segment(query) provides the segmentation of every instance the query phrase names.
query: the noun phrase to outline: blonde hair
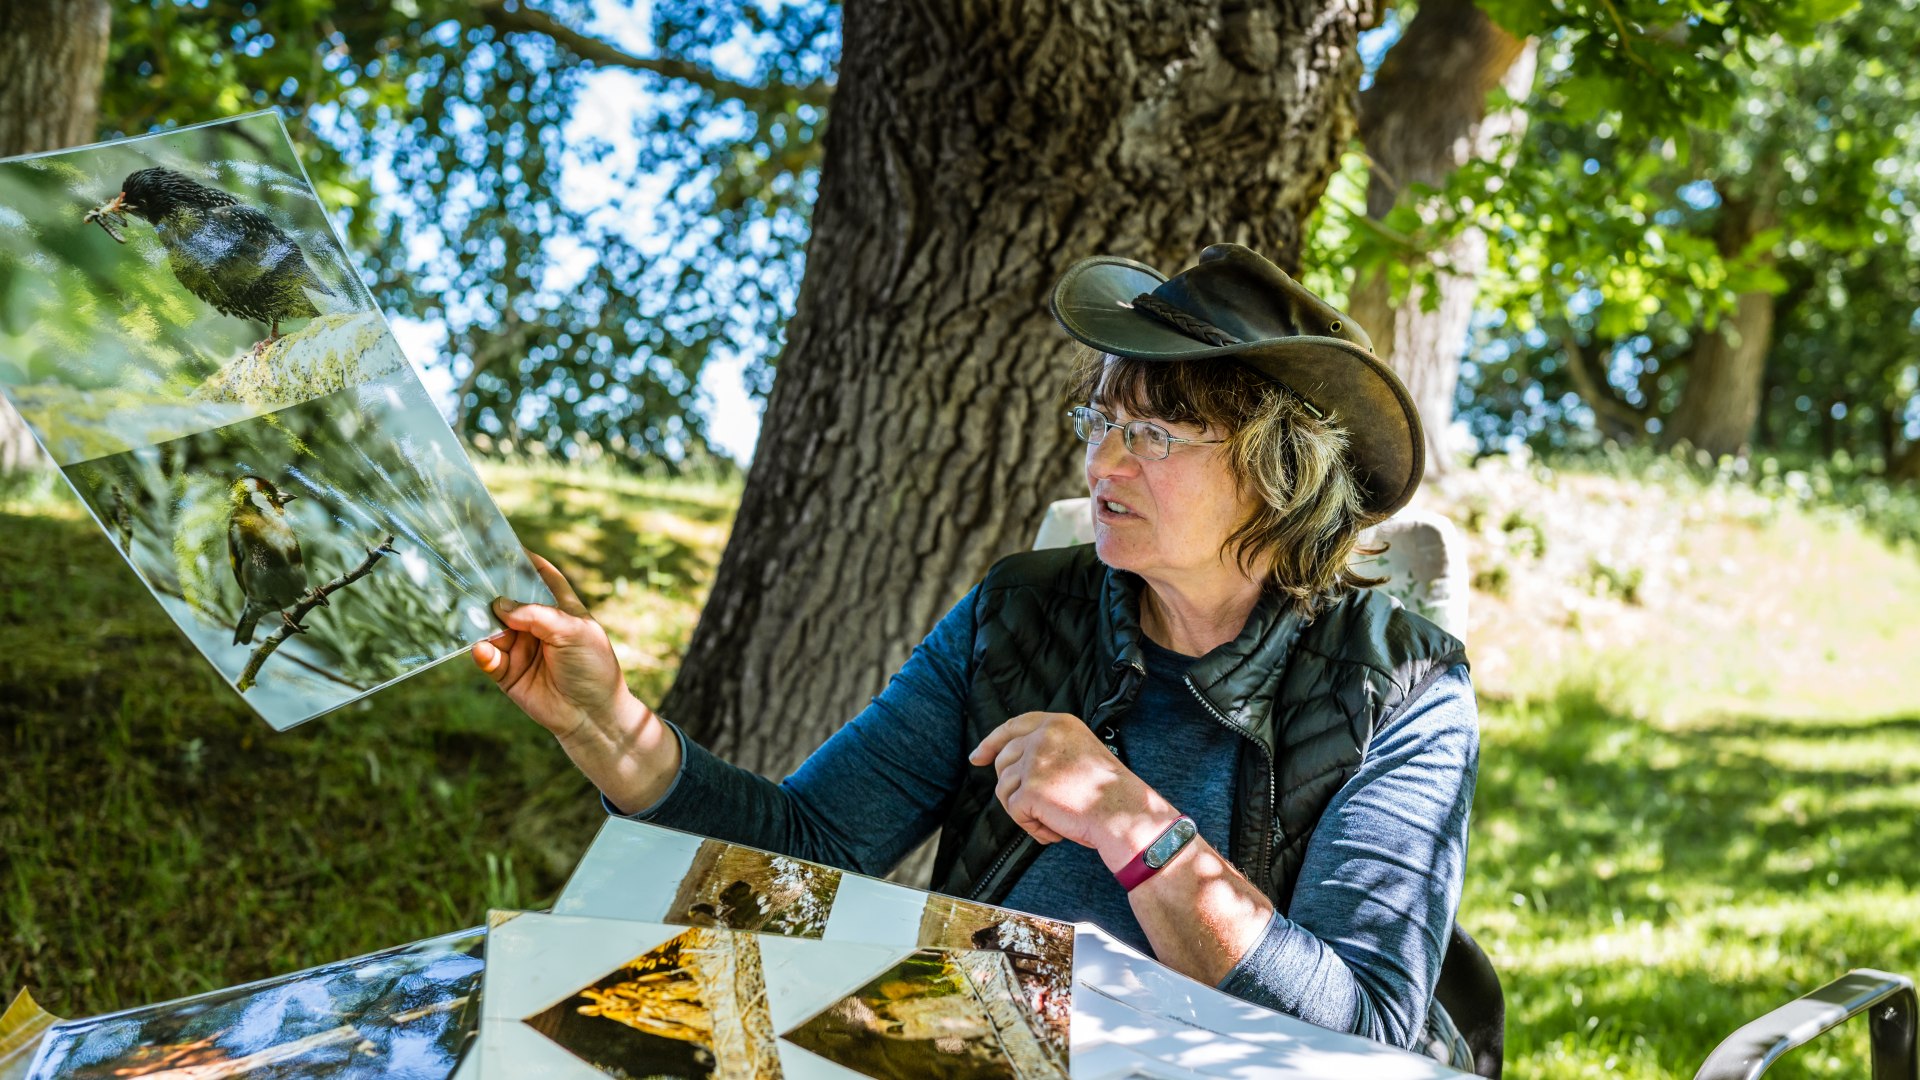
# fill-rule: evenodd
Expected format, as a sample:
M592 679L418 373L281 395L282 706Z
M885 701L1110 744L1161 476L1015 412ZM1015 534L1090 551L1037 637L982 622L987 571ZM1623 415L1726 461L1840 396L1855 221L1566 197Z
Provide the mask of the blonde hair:
M1347 435L1339 426L1308 411L1300 399L1256 370L1232 360L1148 361L1085 350L1076 365L1064 395L1067 404L1105 403L1135 416L1211 428L1227 433L1222 451L1240 492L1253 500L1256 509L1229 534L1222 548L1252 578L1263 560L1268 564L1262 585L1285 596L1308 615L1350 590L1376 586L1386 579L1362 576L1351 568L1355 554L1377 554L1380 549L1361 549L1358 533L1370 522L1363 509L1363 494L1346 458Z

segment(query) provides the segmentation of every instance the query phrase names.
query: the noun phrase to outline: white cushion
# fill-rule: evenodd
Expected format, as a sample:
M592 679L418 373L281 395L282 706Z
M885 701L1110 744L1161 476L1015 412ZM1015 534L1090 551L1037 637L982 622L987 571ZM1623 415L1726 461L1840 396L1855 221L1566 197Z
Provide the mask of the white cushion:
M1444 516L1423 508L1411 507L1360 534L1363 546L1385 541L1389 549L1381 555L1356 557L1354 569L1365 576L1389 578L1379 588L1457 637L1465 635L1469 583L1465 546L1454 524ZM1093 534L1090 496L1056 501L1046 511L1032 545L1035 550L1092 542Z

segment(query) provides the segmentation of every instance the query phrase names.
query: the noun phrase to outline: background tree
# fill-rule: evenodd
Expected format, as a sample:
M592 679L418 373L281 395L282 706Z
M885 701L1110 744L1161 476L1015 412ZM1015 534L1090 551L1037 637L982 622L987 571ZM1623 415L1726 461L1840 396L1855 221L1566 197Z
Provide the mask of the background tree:
M1361 94L1361 136L1368 162L1365 217L1381 224L1401 205L1428 221L1434 218L1432 200L1422 197L1448 187L1456 169L1471 162L1497 164L1501 150L1525 130L1524 104L1534 82L1536 39L1518 37L1499 26L1470 0L1423 0L1401 39L1389 50L1371 85ZM1487 257L1487 241L1481 229L1466 228L1452 234L1436 251L1406 253L1429 262L1439 271L1424 281L1412 273L1411 259L1373 261L1358 269L1348 305L1349 314L1369 331L1378 352L1406 382L1424 421L1428 475L1439 476L1451 466L1450 428L1462 354ZM1372 231L1391 240L1402 234L1378 223Z
M1148 16L1032 0L976 0L932 9L851 3L806 274L731 542L664 713L731 760L775 773L792 765L863 704L933 622L1000 554L1026 547L1045 504L1075 491L1079 453L1055 395L1074 353L1046 314L1047 290L1074 259L1107 251L1176 270L1212 241L1240 241L1297 266L1302 226L1354 130L1360 11L1332 0L1162 9Z
M455 379L455 425L484 448L570 454L591 445L637 465L711 461L703 414L695 408L700 370L711 355L741 359L763 393L799 280L821 126L838 42L838 9L830 5L661 3L650 9L650 41L626 47L590 34L591 6L580 0L532 6L510 0L410 4L148 0L113 8L110 53L96 50L60 79L63 89L104 83L99 118L62 134L60 145L131 134L272 105L282 108L304 161L387 311L447 329L440 361ZM581 98L590 74L610 68L631 73L621 90L645 102L643 127L618 144L596 128L598 103ZM562 175L596 181L592 194L570 190ZM106 36L106 4L91 25ZM32 89L8 79L8 94Z
M1433 473L1447 465L1443 436L1456 404L1455 382L1490 243L1501 263L1490 305L1531 303L1543 271L1567 281L1608 281L1627 301L1621 311L1654 313L1677 301L1686 317L1701 319L1692 392L1665 423L1665 440L1719 445L1751 418L1768 309L1758 298L1779 284L1764 246L1753 246L1771 210L1758 198L1735 198L1716 220L1713 246L1684 242L1671 253L1641 251L1649 194L1635 184L1657 182L1639 154L1665 159L1726 138L1721 129L1752 97L1754 71L1777 64L1851 3L1828 0L1789 4L1531 3L1485 0L1479 4L1423 4L1364 95L1366 218L1337 196L1323 210L1327 239L1315 243L1328 262L1357 268L1350 306L1413 388L1426 422ZM1562 121L1561 129L1520 141L1527 119L1518 102ZM1541 41L1551 62L1531 97L1534 41ZM1567 161L1555 144L1560 138L1605 143ZM1601 423L1619 425L1625 413L1606 400ZM1569 350L1574 376L1589 374Z
M43 151L90 141L98 121L100 91L108 45L109 7L107 0L58 0L47 4L0 4L0 109L0 157ZM44 468L48 463L12 405L0 399L0 474L31 464Z
M1734 61L1743 83L1722 123L1692 123L1682 138L1649 139L1576 107L1570 78L1551 78L1519 165L1501 239L1517 270L1491 301L1501 321L1487 330L1463 395L1484 437L1522 435L1548 442L1580 441L1586 432L1726 454L1743 450L1756 432L1773 446L1808 447L1786 427L1840 407L1866 406L1861 447L1900 446L1908 401L1897 395L1901 332L1885 323L1866 361L1834 331L1853 323L1849 316L1795 323L1796 360L1774 355L1774 326L1795 318L1798 305L1846 306L1835 261L1860 268L1878 266L1888 298L1912 295L1903 284L1913 170L1909 122L1874 119L1912 116L1917 99L1898 57L1916 26L1915 4L1866 5L1843 19L1825 22L1796 45L1785 33L1751 41ZM1889 377L1858 377L1856 360L1880 364ZM1888 259L1855 255L1892 245Z

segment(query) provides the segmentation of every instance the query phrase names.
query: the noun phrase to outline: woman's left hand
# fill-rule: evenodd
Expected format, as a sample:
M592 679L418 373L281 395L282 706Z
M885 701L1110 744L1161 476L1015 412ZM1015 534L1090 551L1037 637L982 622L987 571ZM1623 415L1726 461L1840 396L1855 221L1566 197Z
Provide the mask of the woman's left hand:
M1180 813L1119 761L1080 718L1064 713L1028 712L1012 718L990 733L968 756L973 765L993 765L999 777L996 795L1015 823L1044 844L1066 839L1099 851L1111 867L1124 864L1138 848L1128 847L1137 836L1156 832L1177 819Z

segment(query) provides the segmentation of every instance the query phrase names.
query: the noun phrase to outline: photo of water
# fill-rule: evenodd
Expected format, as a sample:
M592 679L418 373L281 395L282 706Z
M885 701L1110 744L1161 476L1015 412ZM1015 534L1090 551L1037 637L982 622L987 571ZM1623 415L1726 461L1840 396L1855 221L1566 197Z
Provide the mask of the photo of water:
M57 1024L46 1034L27 1080L151 1077L249 1077L259 1080L323 1075L342 1078L396 1077L402 1080L444 1080L458 1064L478 1025L477 993L482 979L484 932L476 928L247 985L94 1018Z

